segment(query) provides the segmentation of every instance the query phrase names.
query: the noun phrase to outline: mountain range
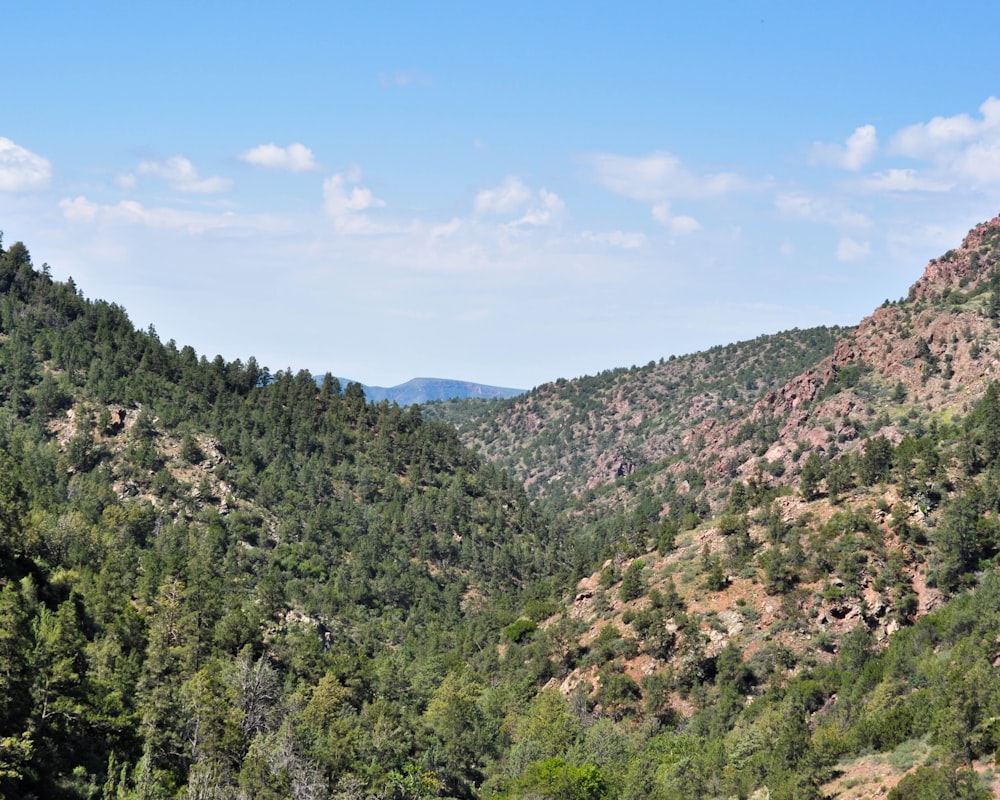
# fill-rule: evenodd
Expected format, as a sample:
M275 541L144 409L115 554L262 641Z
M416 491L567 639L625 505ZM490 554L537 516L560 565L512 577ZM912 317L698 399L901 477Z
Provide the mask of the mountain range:
M370 386L361 384L367 399L371 402L388 401L402 406L455 399L483 398L490 399L505 399L522 394L527 390L493 386L465 381L435 378L414 378L404 383L391 387ZM352 381L345 378L339 378L340 383L345 386ZM317 378L318 383L323 378Z
M855 327L794 330L579 379L554 381L512 398L413 404L378 402L357 383L317 382L307 371L263 375L255 361L212 361L132 326L125 312L35 269L23 243L0 251L0 791L3 797L532 798L985 798L1000 794L1000 343L1000 217L975 227L956 248L931 261L902 299L883 303Z

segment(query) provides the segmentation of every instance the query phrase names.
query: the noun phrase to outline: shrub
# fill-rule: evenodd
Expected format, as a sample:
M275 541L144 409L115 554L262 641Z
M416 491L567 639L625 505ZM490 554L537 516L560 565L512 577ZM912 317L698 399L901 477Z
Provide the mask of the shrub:
M530 619L520 618L504 628L502 632L505 638L514 643L520 643L531 637L537 631L537 624Z

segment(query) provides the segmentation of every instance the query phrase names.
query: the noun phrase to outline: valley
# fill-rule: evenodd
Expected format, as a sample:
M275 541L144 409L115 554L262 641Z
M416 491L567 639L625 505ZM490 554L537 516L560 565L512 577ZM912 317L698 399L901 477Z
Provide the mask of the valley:
M0 250L0 792L9 798L461 798L603 800L650 798L992 797L1000 779L994 759L1000 737L1000 217L976 226L961 243L931 262L902 298L882 303L855 326L797 329L572 380L559 380L507 399L462 399L407 405L368 398L360 384L203 355L133 326L125 311L37 268L20 241Z

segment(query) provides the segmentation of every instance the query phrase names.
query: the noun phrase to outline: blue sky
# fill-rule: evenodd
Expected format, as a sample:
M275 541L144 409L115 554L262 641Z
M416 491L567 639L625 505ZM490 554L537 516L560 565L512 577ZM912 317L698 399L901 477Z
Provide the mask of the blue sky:
M857 322L885 299L903 297L929 259L956 245L972 225L1000 214L1000 85L995 56L1000 7L988 3L748 2L569 3L19 3L5 9L0 126L0 224L6 245L21 239L56 278L73 277L84 294L123 305L135 323L210 357L255 358L272 369L330 371L372 384L392 385L417 376L448 377L523 388L792 328Z

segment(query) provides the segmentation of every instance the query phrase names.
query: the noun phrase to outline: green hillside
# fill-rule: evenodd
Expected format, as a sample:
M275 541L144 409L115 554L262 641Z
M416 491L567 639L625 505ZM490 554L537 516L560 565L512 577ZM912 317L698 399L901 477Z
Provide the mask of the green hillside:
M301 761L325 785L350 775L374 788L424 774L420 759L439 739L422 717L442 679L481 654L535 591L543 599L573 571L560 531L532 509L520 488L460 446L452 429L422 420L418 409L367 403L359 387L327 379L319 389L309 374L270 373L257 364L208 359L132 326L121 307L86 300L76 289L33 269L26 248L16 243L0 256L0 445L2 626L0 783L9 797L93 796L112 786L124 796L169 796L202 780L255 796L283 796ZM442 751L433 773L456 794L468 793L480 767Z
M1000 384L995 382L1000 221L994 220L932 266L907 300L885 306L852 330L795 331L648 366L553 384L463 418L461 431L429 416L457 414L453 405L425 409L367 402L360 386L205 356L132 326L126 313L34 268L22 243L0 251L0 796L8 798L466 798L588 800L854 797L866 792L892 798L995 797L1000 739Z

